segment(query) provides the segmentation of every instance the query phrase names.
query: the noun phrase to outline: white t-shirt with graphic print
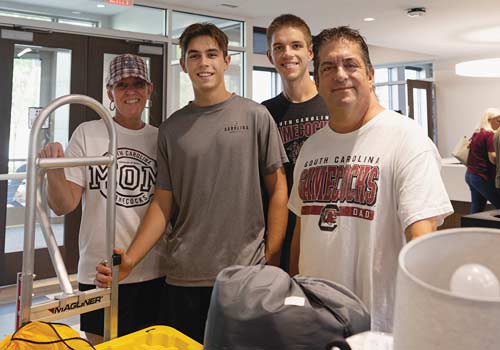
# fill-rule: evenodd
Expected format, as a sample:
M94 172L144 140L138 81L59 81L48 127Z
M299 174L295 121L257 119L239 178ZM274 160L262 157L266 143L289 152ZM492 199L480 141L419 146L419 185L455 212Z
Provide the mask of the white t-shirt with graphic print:
M115 123L117 134L117 157L118 163L116 209L116 231L115 246L127 250L134 237L137 229L148 207L154 192L157 170L156 152L158 128L148 125L139 130L130 130ZM65 174L67 179L84 188L82 196L82 216L79 234L79 245L78 282L88 284L94 284L96 266L101 260L106 258L106 222L107 168L103 166L65 168ZM75 131L65 152L65 157L101 156L107 153L109 137L103 120L84 122ZM162 238L158 243L121 283L129 283L145 281L165 276L165 242Z
M372 330L391 332L392 327L398 255L406 240L404 234L406 227L417 221L432 217L438 217L439 225L453 210L440 175L440 156L435 146L414 121L391 111L383 111L358 130L345 134L336 133L329 127L323 128L305 142L297 160L294 173L294 184L288 206L301 220L299 271L302 275L324 278L340 283L353 291L367 305L372 317Z

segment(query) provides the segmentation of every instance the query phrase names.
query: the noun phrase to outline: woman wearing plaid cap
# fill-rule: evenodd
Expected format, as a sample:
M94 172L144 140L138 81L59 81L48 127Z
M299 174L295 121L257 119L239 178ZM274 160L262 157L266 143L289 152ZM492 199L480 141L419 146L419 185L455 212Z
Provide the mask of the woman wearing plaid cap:
M141 121L141 115L153 90L153 85L148 77L146 64L140 57L128 54L115 57L111 62L107 84L107 94L111 101L110 110L114 111L114 118L118 139L117 147L118 171L116 206L116 246L125 249L129 246L152 198L157 170L156 154L158 129ZM58 216L72 212L82 200L82 216L79 237L79 254L78 274L79 290L95 289L95 267L105 255L105 204L107 168L98 166L83 167L48 170L48 201L51 208ZM157 244L127 278L120 282L119 293L119 309L118 332L119 336L138 330L157 323L158 304L164 284L164 241L160 240ZM60 143L49 143L40 152L39 157L76 157L104 155L107 151L109 138L103 120L98 120L83 123L74 131L65 153ZM102 341L103 327L103 309L81 315L80 330L85 331L90 341L96 343Z

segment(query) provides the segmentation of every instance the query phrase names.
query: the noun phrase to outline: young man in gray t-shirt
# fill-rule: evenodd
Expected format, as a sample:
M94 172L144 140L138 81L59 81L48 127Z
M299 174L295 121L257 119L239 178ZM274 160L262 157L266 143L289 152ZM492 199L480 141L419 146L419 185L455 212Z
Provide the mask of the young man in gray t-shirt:
M224 73L231 62L227 50L227 36L213 24L204 23L190 25L180 37L181 55L180 64L192 82L195 98L191 103L175 113L161 125L158 138L158 173L154 198L132 244L122 258L119 278L125 277L161 237L175 207L176 213L172 231L167 237L167 288L164 313L166 317L165 323L202 342L213 283L219 271L230 265L279 264L279 254L287 223L287 186L283 166L287 159L276 125L265 107L227 91L224 81ZM259 182L262 175L270 198L266 237ZM97 278L103 286L110 281L110 270L103 266L98 266Z

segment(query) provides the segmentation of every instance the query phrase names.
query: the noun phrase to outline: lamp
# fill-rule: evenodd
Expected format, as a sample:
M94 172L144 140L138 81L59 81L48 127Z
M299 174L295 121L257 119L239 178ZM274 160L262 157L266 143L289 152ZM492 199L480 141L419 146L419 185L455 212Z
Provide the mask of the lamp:
M463 265L473 263L482 265L491 270L496 276L500 278L500 230L480 228L462 228L445 230L422 237L410 243L403 248L399 257L399 266L396 287L396 296L394 330L394 350L452 350L463 349L486 350L498 350L500 345L500 297L480 298L469 296L460 296L450 291L450 281L455 271Z
M456 74L461 76L476 77L500 77L500 58L491 58L489 59L484 59L468 61L462 62L455 65L455 70Z

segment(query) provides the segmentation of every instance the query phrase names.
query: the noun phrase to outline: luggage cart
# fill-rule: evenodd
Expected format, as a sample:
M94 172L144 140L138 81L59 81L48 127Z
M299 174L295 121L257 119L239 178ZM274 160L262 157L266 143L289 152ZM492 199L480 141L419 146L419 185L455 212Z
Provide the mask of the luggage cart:
M16 330L27 322L39 320L52 321L103 308L105 309L104 326L104 337L106 341L117 337L118 310L118 277L120 256L112 254L115 240L115 219L116 171L117 167L116 152L117 136L112 116L99 102L87 96L81 95L68 95L57 98L44 108L34 123L30 135L27 165L25 226L24 231L24 244L22 270L17 276L16 325ZM107 261L112 264L113 274L111 288L99 288L83 292L73 290L69 278L68 274L51 227L48 213L42 204L41 197L41 187L43 178L47 169L81 166L102 165L108 166L106 214L106 241ZM54 110L61 106L74 103L84 105L94 110L104 121L110 138L107 155L103 156L76 158L38 158L38 148L39 132L44 122ZM54 269L56 273L62 292L52 300L32 306L32 296L34 275L35 231L36 215L37 213Z

